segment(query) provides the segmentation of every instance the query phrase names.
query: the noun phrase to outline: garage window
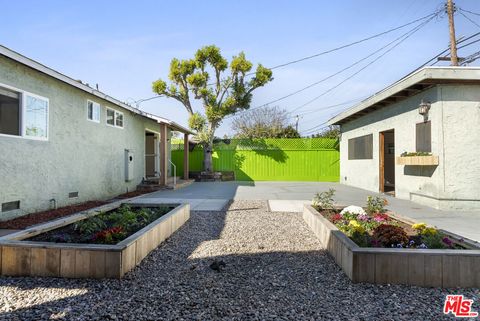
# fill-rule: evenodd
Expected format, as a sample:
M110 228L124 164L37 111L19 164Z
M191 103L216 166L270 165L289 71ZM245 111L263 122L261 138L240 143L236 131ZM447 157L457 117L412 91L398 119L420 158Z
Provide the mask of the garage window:
M416 152L431 152L431 123L432 122L429 121L416 124Z
M348 160L369 159L373 159L373 133L368 135L362 136L354 138L348 140Z

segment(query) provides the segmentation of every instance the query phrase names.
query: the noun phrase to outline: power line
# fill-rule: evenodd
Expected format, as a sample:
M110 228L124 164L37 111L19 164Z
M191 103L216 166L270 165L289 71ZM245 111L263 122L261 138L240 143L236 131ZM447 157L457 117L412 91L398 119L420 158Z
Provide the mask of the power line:
M469 17L462 12L464 10L460 9L462 11L459 11L459 13L473 24L478 27L480 28L480 24L477 23Z
M367 97L368 96L363 96L363 97L355 99L340 103L323 107L313 109L305 111L297 115L301 116L318 112L345 105L360 101Z
M299 109L320 98L331 91L347 81L357 74L365 69L369 66L377 61L389 52L391 51L423 27L435 17L432 18L420 24L402 36L400 36L404 38L397 43L382 54L369 63L359 70L345 79L341 82L324 92L320 95L293 110L292 112ZM310 132L313 130L319 130L322 125L323 125L329 122L327 121L301 132Z
M384 35L403 28L416 23L417 22L439 15L439 11L435 12L407 23L380 33L364 38L360 40L356 41L331 49L312 55L305 57L274 66L270 68L271 70L276 69L307 60L311 59L330 53L353 46ZM162 97L158 95L148 98L140 99L134 102L138 106L140 103ZM255 74L253 71L245 76L249 76Z
M320 80L308 85L307 86L279 98L249 109L241 111L239 112L242 113L252 111L269 105L280 101L290 97L304 91L317 85L328 80L357 65L378 53L404 37L424 23L423 23L403 34L399 37L390 42L368 55L348 66ZM224 117L227 119L233 117L238 113ZM292 112L303 107L303 106L293 110ZM428 21L429 21L435 17L431 17Z
M475 15L480 16L480 14L478 13L473 12L465 9L459 8L460 11L462 11Z
M305 103L299 106L290 112L298 110L308 105L313 102L329 93L340 86L344 83L352 78L370 66L388 53L390 52L407 39L423 27L435 17L431 17L431 18L417 26L399 38L404 38L400 40L394 45L390 48L363 67L351 75L334 86L323 92L319 95Z
M323 55L343 49L364 42L378 37L400 29L431 17L438 15L439 11L437 11L428 15L405 24L388 30L374 35L348 44L312 55L275 66L268 69L275 69L283 67L292 64L300 62L314 58Z
M451 48L447 48L432 58L415 69L414 69L413 73L414 72L418 70L427 65L433 61L435 61L432 65L436 63L437 62L437 58L443 55L449 51L450 49ZM475 37L479 35L480 35L480 32L478 32L474 34L469 36L466 38L460 39L457 41L457 45L462 43ZM461 49L472 44L477 42L480 41L480 39L477 40L463 46L458 47L457 49Z

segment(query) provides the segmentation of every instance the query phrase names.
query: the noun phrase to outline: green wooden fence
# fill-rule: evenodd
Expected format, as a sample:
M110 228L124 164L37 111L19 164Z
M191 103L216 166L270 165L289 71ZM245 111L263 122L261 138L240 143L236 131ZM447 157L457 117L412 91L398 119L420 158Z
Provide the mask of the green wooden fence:
M236 179L242 181L319 181L334 182L339 180L339 160L338 141L334 139L316 138L302 138L298 139L274 139L240 140L235 139L223 141L214 145L213 160L214 171L234 171ZM177 175L183 175L183 143L172 142L172 161L177 167ZM190 171L202 171L203 150L201 146L197 146L189 153Z

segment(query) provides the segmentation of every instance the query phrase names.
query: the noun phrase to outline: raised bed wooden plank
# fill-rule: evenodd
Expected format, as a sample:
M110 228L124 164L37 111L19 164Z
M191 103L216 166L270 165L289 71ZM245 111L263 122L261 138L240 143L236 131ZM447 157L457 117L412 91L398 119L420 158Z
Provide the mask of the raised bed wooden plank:
M106 251L105 254L105 277L108 278L120 278L123 276L122 271L122 262L121 260L122 256L122 252L116 251Z
M425 255L421 254L413 253L410 255L408 255L408 284L412 285L423 286L425 285Z
M442 287L443 283L442 278L443 280L443 276L442 255L429 255L425 255L424 260L424 268L425 274L424 285L428 287Z
M76 249L61 249L60 252L60 276L63 277L70 278L74 278L75 276L75 261L76 257L75 253Z
M60 275L60 249L36 248L31 248L31 270L30 275L35 276L52 277Z
M106 258L105 251L89 251L90 261L90 270L89 274L91 278L104 278L106 273Z

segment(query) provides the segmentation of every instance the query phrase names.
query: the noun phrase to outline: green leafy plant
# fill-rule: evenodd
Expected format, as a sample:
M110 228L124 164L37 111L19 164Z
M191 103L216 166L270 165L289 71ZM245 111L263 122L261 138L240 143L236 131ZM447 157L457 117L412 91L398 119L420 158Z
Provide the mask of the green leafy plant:
M400 156L402 157L417 156L431 156L432 154L433 153L425 152L405 152L407 151L403 152Z
M106 223L104 219L105 214L99 214L95 216L84 220L82 220L74 224L74 230L75 230L82 234L93 234L107 227Z
M401 245L405 245L409 243L409 239L404 229L400 227L386 224L380 224L373 232L372 238L377 244L386 247L395 247L400 244Z
M422 242L430 249L441 249L448 248L447 244L443 241L443 235L439 233L435 233L431 234L432 233L428 233L426 234L422 234L421 237Z
M368 196L367 199L367 213L371 215L376 214L381 214L386 212L385 206L389 203L388 202L385 198L377 197L379 196L372 197L374 196Z
M331 188L327 191L321 192L316 194L312 202L313 206L314 206L323 210L329 211L333 211L334 207L334 201L333 197L335 193L334 189Z

